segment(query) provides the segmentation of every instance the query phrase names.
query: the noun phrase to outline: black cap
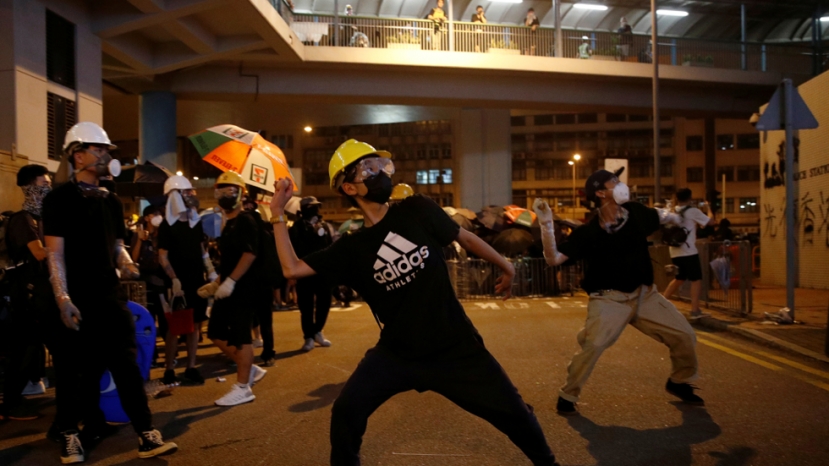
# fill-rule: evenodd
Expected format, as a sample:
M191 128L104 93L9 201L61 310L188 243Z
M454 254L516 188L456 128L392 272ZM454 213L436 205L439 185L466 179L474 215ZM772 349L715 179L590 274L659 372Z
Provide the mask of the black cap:
M595 192L604 189L604 184L615 177L617 178L624 170L624 166L613 172L602 169L595 172L587 179L585 186L585 192L587 201L595 201Z
M317 205L321 205L322 203L317 200L314 196L306 196L308 197L303 197L300 202L300 210L304 210L309 206Z

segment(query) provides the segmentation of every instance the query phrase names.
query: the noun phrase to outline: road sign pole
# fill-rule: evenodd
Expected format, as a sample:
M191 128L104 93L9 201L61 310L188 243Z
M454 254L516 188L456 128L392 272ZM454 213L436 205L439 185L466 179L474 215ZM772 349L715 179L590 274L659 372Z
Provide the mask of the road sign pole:
M793 93L794 89L791 79L783 79L783 100L786 149L785 153L786 173L785 185L786 209L786 304L790 311L791 319L795 320L795 269L796 263L795 248L796 244L795 213L794 164L793 121L794 117Z

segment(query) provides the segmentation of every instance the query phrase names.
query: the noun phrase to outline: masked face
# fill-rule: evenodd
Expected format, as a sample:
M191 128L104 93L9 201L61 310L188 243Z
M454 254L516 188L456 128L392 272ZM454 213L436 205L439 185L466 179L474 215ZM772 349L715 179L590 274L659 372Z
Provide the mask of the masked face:
M217 187L214 194L220 207L224 210L229 212L238 208L241 204L241 191L238 186L230 185L222 185L224 186Z
M614 187L612 191L613 198L617 205L621 205L630 201L630 196L629 187L625 183L619 182Z
M51 190L51 185L37 185L33 184L23 187L23 190L25 198L24 202L23 209L37 215L40 215L42 208L42 201Z
M199 200L197 196L196 191L191 189L181 191L182 198L187 208L191 208L198 209L199 205Z
M155 215L151 218L150 223L151 225L157 228L162 224L163 218L161 215Z
M381 204L386 203L389 199L393 190L392 181L389 175L382 171L380 173L370 178L365 179L363 182L367 189L367 193L362 197L369 201Z
M112 176L113 177L119 176L121 172L121 164L117 159L113 159L106 148L95 146L89 146L80 150L92 156L93 160L77 170L78 172L92 168L99 178Z

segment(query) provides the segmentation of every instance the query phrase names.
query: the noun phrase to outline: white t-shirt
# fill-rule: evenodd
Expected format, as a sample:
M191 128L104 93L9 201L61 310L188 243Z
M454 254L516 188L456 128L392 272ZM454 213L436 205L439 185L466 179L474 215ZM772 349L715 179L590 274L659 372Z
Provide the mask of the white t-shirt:
M698 251L695 244L697 226L703 227L707 225L709 221L709 217L700 210L694 207L682 206L676 206L675 210L679 215L682 211L683 221L681 226L688 230L687 242L679 247L670 247L670 254L671 258L688 256L698 254Z

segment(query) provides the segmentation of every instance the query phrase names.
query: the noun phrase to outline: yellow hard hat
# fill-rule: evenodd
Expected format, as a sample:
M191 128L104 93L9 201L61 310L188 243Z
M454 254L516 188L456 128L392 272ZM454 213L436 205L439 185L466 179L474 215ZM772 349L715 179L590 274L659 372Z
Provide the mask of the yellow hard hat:
M244 192L245 189L245 182L241 175L232 171L228 171L221 174L217 179L214 187L224 184L239 186Z
M394 186L390 199L394 201L399 201L411 196L414 194L413 188L407 184L401 183Z
M391 153L381 150L377 150L372 146L366 143L358 141L354 139L349 139L340 145L335 152L330 160L329 169L330 185L332 189L337 189L336 183L339 175L350 165L359 159L369 155L374 155L386 158L392 158Z

